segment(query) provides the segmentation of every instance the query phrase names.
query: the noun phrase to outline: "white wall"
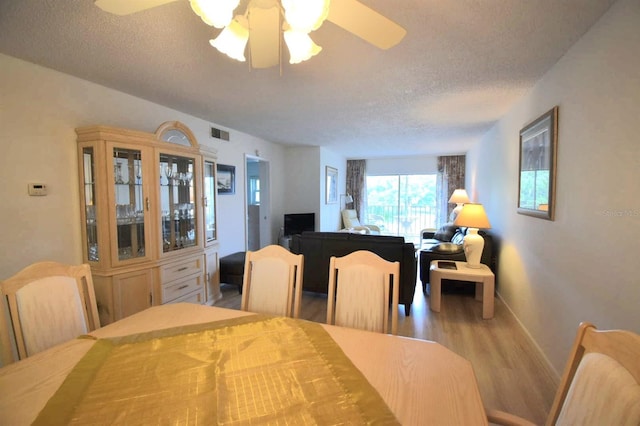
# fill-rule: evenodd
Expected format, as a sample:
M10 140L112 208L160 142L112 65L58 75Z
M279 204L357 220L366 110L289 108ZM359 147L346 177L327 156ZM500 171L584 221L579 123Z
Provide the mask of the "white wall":
M579 323L587 320L604 329L619 328L640 332L640 280L636 264L640 251L640 140L638 136L638 120L640 116L640 3L636 0L619 0L568 52L538 83L529 94L500 121L467 156L468 177L467 188L471 188L470 196L485 205L496 235L501 241L497 279L499 293L537 343L557 371L562 371ZM554 106L559 104L559 127L556 214L555 222L517 214L519 129Z
M236 166L236 194L218 197L218 217L220 249L222 255L244 249L244 217L237 213L244 211L244 153L253 154L257 148L263 157L271 162L272 205L283 205L284 175L284 147L230 129L231 141L227 142L208 137L211 123L147 101L4 55L0 55L0 120L3 130L0 134L1 153L0 158L0 173L2 204L0 215L2 254L0 258L0 278L8 277L30 263L46 259L69 263L82 262L75 129L80 126L100 124L153 132L163 121L180 120L193 131L200 144L211 146L217 149L219 162ZM50 195L43 197L31 197L26 194L28 182L40 182L49 185Z
M316 216L316 231L336 232L341 228L341 220L340 211L341 199L339 195L337 204L326 204L326 190L325 171L326 165L338 169L338 182L339 194L344 194L346 186L346 159L342 156L325 148L317 147L306 147L289 147L285 149L286 169L286 180L285 213L307 213L314 212Z
M319 197L321 209L320 222L320 226L319 231L334 232L342 229L341 212L341 203L344 198L339 195L346 193L346 158L336 153L325 148L321 148L320 167L321 180ZM338 170L338 195L336 203L326 204L326 166L332 167Z
M284 213L315 213L316 229L318 231L320 224L320 205L318 195L320 189L321 181L319 172L320 154L320 147L289 147L285 149L286 174L286 192L284 208ZM282 216L279 221L283 223L284 219Z

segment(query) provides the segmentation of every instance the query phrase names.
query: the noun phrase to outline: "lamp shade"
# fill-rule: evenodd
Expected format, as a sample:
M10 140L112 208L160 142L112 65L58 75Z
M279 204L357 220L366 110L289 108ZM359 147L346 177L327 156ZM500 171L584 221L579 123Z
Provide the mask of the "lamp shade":
M308 33L319 28L327 17L329 12L329 0L282 0L282 5L285 11L285 18L288 24L293 30Z
M350 194L346 194L345 199L345 204L348 204L353 202L353 198Z
M482 204L474 203L469 203L464 205L454 222L454 226L458 226L474 228L482 228L486 229L491 228L491 226L483 206Z
M190 0L190 4L193 11L208 25L213 26L216 28L225 28L232 20L234 11L239 4L239 0Z
M461 204L470 203L470 200L465 189L455 189L448 202L452 204L456 204L463 203Z
M221 52L234 59L242 62L246 61L244 53L249 36L248 26L243 26L247 19L242 16L236 16L229 24L219 35L216 39L210 40L210 44Z
M301 32L290 29L284 32L284 39L290 53L290 64L296 64L309 59L319 53L323 48L314 43L307 33Z

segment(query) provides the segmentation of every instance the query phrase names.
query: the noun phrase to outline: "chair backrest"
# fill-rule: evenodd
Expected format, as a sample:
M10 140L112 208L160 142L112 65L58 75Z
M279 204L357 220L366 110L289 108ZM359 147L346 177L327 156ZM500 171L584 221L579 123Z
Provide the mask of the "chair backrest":
M75 338L100 327L96 301L91 272L89 265L67 265L55 262L38 262L27 267L0 283L0 291L4 303L8 304L10 318L12 325L13 336L20 360L56 345ZM3 341L3 362L11 362L13 357L6 351L12 351L10 338Z
M355 209L345 209L341 211L342 215L343 223L345 228L352 228L362 226L358 218L357 213Z
M248 251L246 254L243 281L243 289L241 305L242 310L247 311L298 318L300 309L304 258L302 254L294 254L279 245L269 245L257 251Z
M605 424L614 425L640 425L640 336L632 332L616 330L606 331L599 331L591 323L581 323L575 342L547 421L547 425Z
M389 315L389 301L391 292L391 334L397 334L397 325L400 263L387 261L376 254L365 250L358 250L342 257L330 257L327 319L326 323L384 333L388 333Z

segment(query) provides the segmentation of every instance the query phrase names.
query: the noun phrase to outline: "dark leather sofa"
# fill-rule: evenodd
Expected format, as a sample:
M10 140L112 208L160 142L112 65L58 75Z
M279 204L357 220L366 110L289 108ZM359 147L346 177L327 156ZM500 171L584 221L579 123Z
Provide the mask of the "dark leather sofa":
M400 261L399 303L405 305L405 314L409 316L416 285L416 267L415 248L412 243L406 243L403 237L358 234L339 232L304 232L301 234L292 236L290 249L294 253L304 255L303 290L320 293L328 294L329 264L331 256L341 257L357 250L368 250L389 261Z
M468 228L461 228L446 224L436 232L423 231L422 241L419 253L420 277L425 294L429 280L429 273L431 261L436 260L461 261L467 261L463 249L463 240ZM483 237L485 242L480 262L489 266L495 273L494 266L493 255L494 245L493 240L490 234L480 229L479 234Z

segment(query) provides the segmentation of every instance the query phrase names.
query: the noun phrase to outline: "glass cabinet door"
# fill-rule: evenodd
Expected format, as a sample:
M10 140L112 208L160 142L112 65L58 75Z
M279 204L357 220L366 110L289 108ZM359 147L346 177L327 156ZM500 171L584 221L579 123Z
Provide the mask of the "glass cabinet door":
M179 155L160 153L159 159L160 175L160 198L161 220L162 246L163 253L173 252L197 245L195 187L194 182L195 162L194 158L184 157Z
M204 162L204 189L203 193L204 197L204 216L205 238L205 243L209 244L217 239L216 218L215 210L216 194L216 190L215 173L216 169L215 162L206 160Z
M87 260L94 262L100 261L98 246L98 236L96 214L95 161L95 157L94 148L90 146L82 149L82 163L84 194L84 199L86 240Z
M117 259L122 262L131 259L146 257L145 218L149 216L144 214L148 202L143 193L142 150L113 147L113 176L115 207L117 251Z

